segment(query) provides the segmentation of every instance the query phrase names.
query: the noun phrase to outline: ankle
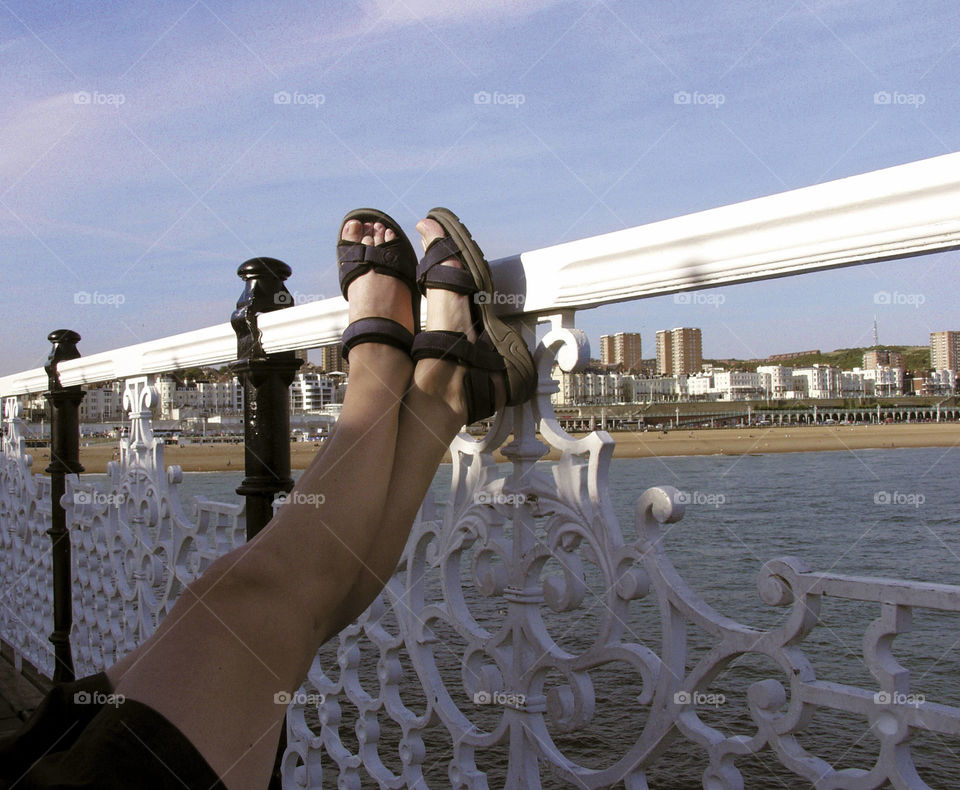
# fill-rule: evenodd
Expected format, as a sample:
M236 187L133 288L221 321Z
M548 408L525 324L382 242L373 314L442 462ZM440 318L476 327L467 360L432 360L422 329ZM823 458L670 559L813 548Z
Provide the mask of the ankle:
M454 360L434 358L424 358L417 362L414 372L414 386L428 397L444 404L461 420L461 424L465 421L467 413L465 396L463 388L464 369Z

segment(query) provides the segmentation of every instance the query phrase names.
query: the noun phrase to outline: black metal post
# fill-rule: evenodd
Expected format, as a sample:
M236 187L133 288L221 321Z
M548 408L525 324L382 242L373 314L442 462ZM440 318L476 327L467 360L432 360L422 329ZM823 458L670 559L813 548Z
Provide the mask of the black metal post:
M256 318L260 314L293 306L293 298L283 283L292 273L288 265L273 258L255 258L242 263L237 272L246 285L231 319L238 341L238 360L229 367L239 376L244 393L245 478L236 493L246 496L246 531L248 540L257 534L272 518L272 503L277 493L290 491L293 486L290 470L290 402L289 387L302 362L293 351L265 354Z
M290 402L289 387L302 362L293 351L265 354L257 321L259 314L293 306L294 299L283 283L293 272L287 264L273 258L253 258L238 267L238 275L246 284L230 320L238 338L238 360L229 367L239 376L244 393L245 478L236 493L246 496L246 537L250 541L272 518L272 503L277 493L290 491L294 485L290 473ZM286 747L285 723L280 735L273 772L268 786L269 790L280 790L282 783L280 764Z
M55 653L55 666L53 679L55 683L69 682L75 679L70 638L72 623L72 577L70 540L66 522L66 513L61 503L65 490L65 475L85 471L79 460L79 406L85 394L79 386L63 387L60 383L57 367L60 362L81 357L76 345L81 340L80 335L74 331L61 329L49 334L48 339L53 345L45 367L48 377L48 390L44 395L49 404L51 461L45 471L51 476L51 527L48 531L52 542L52 560L54 619L54 629L50 637Z

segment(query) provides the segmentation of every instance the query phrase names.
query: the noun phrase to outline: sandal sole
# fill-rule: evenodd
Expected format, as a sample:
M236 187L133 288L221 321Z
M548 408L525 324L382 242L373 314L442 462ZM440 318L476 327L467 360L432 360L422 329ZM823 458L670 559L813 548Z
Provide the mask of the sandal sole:
M519 332L496 315L492 301L479 302L474 299L473 303L480 311L484 326L494 345L503 358L506 366L507 406L516 406L530 399L536 391L537 377L533 359L527 346ZM449 209L438 207L428 212L427 217L438 222L447 234L457 243L464 261L473 276L480 291L492 295L494 291L492 272L479 246L461 220Z

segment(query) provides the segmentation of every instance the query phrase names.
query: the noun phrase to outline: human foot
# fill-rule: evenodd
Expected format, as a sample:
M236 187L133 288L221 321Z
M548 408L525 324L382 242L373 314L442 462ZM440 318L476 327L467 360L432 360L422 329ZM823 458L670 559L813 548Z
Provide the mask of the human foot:
M428 327L414 342L413 355L415 360L431 357L450 360L467 366L460 385L460 396L469 424L490 415L507 405L517 405L532 396L536 383L533 361L525 343L517 331L496 316L488 299L479 298L481 294L493 292L492 274L482 252L466 228L453 213L438 207L417 225L426 252L418 270L418 285L429 300Z
M429 309L425 329L431 330L463 332L471 343L476 341L478 333L473 321L469 303L473 297L473 293L462 293L447 289L428 285L424 290L429 302ZM425 218L418 223L416 227L421 236L421 243L425 252L435 241L445 239L447 235L443 228L435 219ZM469 275L460 260L452 256L440 262L440 266L462 271L465 275ZM464 277L471 287L475 287L472 277Z
M414 335L419 329L419 294L414 281L416 258L409 241L392 218L374 209L359 209L347 214L342 224L337 249L341 290L349 302L349 325L343 336L345 358L353 346L369 342L382 343L409 351Z

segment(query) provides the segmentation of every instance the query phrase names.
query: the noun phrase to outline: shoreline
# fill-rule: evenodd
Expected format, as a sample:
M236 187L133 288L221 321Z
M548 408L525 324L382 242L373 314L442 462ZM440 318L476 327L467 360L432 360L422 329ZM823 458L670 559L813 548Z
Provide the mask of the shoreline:
M960 446L960 423L938 423L769 427L706 429L611 433L615 442L613 458L640 458L678 456L734 456L770 453L844 451ZM164 447L164 466L178 465L186 472L243 472L244 444L208 444ZM81 445L80 460L88 474L104 474L108 462L119 457L116 443ZM291 468L305 469L322 445L291 442ZM49 449L31 448L29 452L33 457L33 470L43 470L49 462ZM560 454L552 448L544 460L557 460ZM498 462L506 460L498 450L494 456ZM573 438L582 438L587 433L576 433Z

